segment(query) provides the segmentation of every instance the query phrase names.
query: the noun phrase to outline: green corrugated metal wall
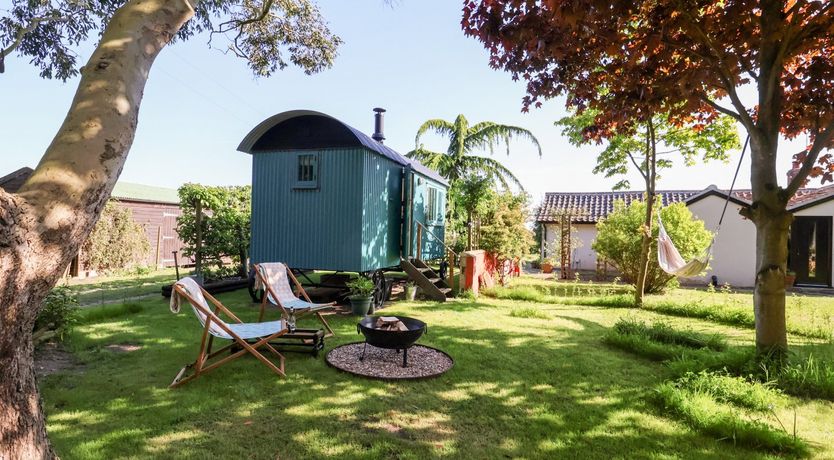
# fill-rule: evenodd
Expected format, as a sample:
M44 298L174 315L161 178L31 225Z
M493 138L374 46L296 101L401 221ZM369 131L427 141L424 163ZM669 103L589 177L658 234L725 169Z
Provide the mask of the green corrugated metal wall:
M323 269L362 272L399 265L401 232L402 166L364 148L357 148L290 151L258 152L253 155L251 263L282 261L295 268ZM445 204L446 187L415 173L414 218L423 223L440 238L444 238L444 221L427 223L425 205L430 184L440 191L439 199ZM297 170L297 152L319 153L319 189L293 189L293 177ZM427 259L443 257L444 249L436 239L423 234L423 257ZM416 244L410 254L416 256Z
M376 154L366 150L363 159L363 219L362 270L367 271L399 265L400 253L401 199L402 166Z
M297 172L296 156L293 151L259 152L253 155L252 224L251 263L282 261L296 268L315 268L350 271L361 271L362 219L362 169L365 150L361 148L344 149L328 149L304 152L319 152L320 167L319 172L320 188L307 190L292 188L293 175Z

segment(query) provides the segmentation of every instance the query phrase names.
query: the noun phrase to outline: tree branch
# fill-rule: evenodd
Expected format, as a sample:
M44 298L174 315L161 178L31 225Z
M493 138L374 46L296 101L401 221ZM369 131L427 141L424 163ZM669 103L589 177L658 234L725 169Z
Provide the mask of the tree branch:
M726 115L730 116L738 121L744 123L740 115L740 114L730 109L724 107L711 100L705 93L700 95L701 100L709 105L718 111Z
M796 193L815 165L820 152L829 144L834 134L834 120L827 125L823 132L814 137L814 141L802 165L794 178L790 182L785 190L786 198L790 198Z
M211 45L212 37L217 33L224 34L233 30L239 31L232 40L233 45L230 47L236 56L249 60L249 56L239 47L238 41L243 34L243 27L247 25L262 21L267 17L274 3L274 0L266 0L261 9L256 16L244 20L234 19L220 23L216 29L212 29L209 35L209 45Z
M44 22L65 22L69 20L69 18L60 16L45 16L32 18L27 26L20 29L15 36L15 38L9 46L4 49L0 49L0 73L3 73L5 69L4 64L4 58L10 54L20 46L25 36L36 28L40 24Z

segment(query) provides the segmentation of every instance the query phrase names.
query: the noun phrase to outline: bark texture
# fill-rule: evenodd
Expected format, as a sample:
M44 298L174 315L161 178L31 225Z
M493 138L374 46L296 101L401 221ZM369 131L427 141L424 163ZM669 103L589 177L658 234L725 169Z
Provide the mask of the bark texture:
M753 204L742 213L756 225L756 274L754 296L754 308L756 327L756 344L759 354L784 353L787 349L785 306L785 277L787 270L788 241L790 225L793 219L792 214L786 211L788 197L784 189L777 185L775 166L774 167L778 137L759 134L751 137L751 154L753 158L752 174L753 194Z
M99 216L121 171L134 137L143 90L153 61L159 52L193 14L193 6L185 0L131 0L119 9L109 22L98 46L81 72L79 86L65 120L33 174L16 195L0 192L0 272L4 275L0 282L0 387L0 459L28 459L51 458L55 455L48 441L33 365L32 329L43 300L90 232Z
M646 139L645 166L645 172L638 168L642 175L645 181L646 199L646 214L641 232L641 250L639 264L638 277L635 288L635 306L642 309L644 298L646 282L648 275L649 261L652 238L652 227L654 204L655 204L656 172L657 156L655 132L653 123L650 118L647 123ZM636 162L632 157L632 162Z

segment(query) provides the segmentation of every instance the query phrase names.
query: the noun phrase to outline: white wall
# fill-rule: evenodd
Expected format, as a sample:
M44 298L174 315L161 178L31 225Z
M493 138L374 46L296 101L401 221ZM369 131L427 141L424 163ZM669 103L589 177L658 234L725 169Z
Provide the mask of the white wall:
M572 258L573 268L581 270L595 270L597 258L596 253L592 250L591 246L596 236L597 232L596 228L594 224L573 224L575 231L572 237L581 241L581 246L573 250ZM550 224L545 224L546 234L544 240L548 246L552 244L560 230L558 224ZM546 254L543 247L542 254L543 257L548 257L553 254ZM555 261L558 266L559 262Z
M834 201L829 201L801 210L794 213L795 216L834 216ZM834 261L834 238L832 238L832 259L830 260ZM834 270L832 270L832 278L831 283L834 287Z
M733 286L742 287L750 287L754 285L755 277L755 227L753 223L739 215L740 206L729 202L721 229L714 242L710 266L705 276L693 279L707 281L715 274L720 284L728 283ZM726 199L716 196L708 196L687 206L695 217L704 221L707 229L714 232Z

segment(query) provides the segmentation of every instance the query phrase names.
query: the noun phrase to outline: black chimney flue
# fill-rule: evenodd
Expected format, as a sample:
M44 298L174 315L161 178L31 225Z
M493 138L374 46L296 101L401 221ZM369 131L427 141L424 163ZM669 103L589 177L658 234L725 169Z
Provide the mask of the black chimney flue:
M373 139L382 144L385 138L384 133L384 114L386 110L382 108L374 108L373 110L375 113L375 128L374 133L372 136Z

